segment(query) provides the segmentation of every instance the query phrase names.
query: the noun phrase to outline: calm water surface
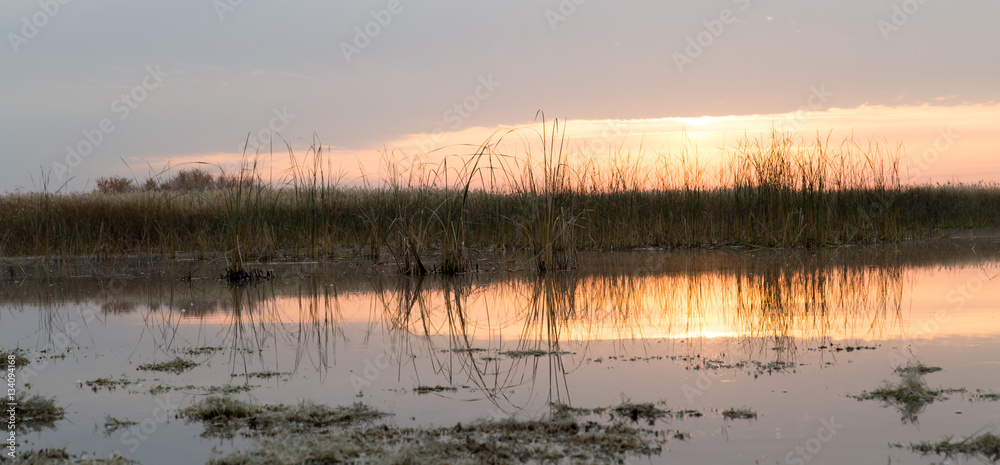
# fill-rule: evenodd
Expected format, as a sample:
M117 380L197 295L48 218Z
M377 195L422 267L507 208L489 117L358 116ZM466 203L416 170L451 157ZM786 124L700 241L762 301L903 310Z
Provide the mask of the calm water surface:
M447 426L480 418L540 417L554 401L581 407L613 406L623 402L664 402L668 408L700 410L702 417L659 421L654 428L688 433L691 437L666 441L662 455L629 457L632 463L940 463L945 457L924 456L890 445L963 436L998 427L1000 402L977 399L972 393L1000 390L1000 247L993 238L820 251L645 251L587 256L579 270L542 277L518 271L410 279L338 262L268 264L278 278L239 290L209 277L221 265L199 261L141 262L136 260L28 266L0 286L0 340L4 349L25 348L35 363L19 371L18 388L51 396L67 408L66 418L51 427L21 435L23 450L52 446L104 454L115 451L146 464L201 463L220 453L251 446L250 440L202 438L203 427L166 414L204 397L212 386L252 385L238 397L266 403L290 403L305 399L336 406L361 401L394 414L389 421L400 426ZM915 360L944 369L923 378L933 387L968 389L929 404L894 406L849 397L897 379L892 368ZM140 364L170 360L180 355L200 365L179 375L138 370ZM141 422L137 428L104 434L105 415ZM86 380L124 377L133 383L114 390L87 388ZM755 410L756 420L726 420L720 411L735 407ZM416 386L445 386L456 390L418 395ZM252 375L264 371L281 373L268 379ZM950 464L977 460L973 457L953 457Z

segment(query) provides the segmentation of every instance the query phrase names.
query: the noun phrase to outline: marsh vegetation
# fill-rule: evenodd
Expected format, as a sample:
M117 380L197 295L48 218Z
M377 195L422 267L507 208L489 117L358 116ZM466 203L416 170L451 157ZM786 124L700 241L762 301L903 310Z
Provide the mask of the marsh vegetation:
M946 235L961 228L1000 228L1000 185L911 185L900 181L904 149L868 141L845 140L837 144L818 136L812 143L785 132L741 140L726 150L728 160L712 164L699 160L696 153L612 152L586 155L565 146L565 132L556 122L537 131L523 130L497 134L468 153L406 155L386 152L379 173L365 173L361 183L346 183L318 142L300 157L290 152L291 169L266 181L258 166L260 157L248 155L239 170L226 173L207 165L160 174L144 182L122 178L98 180L95 192L67 194L50 192L8 194L0 198L0 256L109 256L194 253L201 257L224 251L232 273L241 270L244 262L293 257L329 257L351 255L391 263L400 273L456 273L480 269L482 254L524 253L538 272L575 267L580 250L694 247L815 247L897 241Z

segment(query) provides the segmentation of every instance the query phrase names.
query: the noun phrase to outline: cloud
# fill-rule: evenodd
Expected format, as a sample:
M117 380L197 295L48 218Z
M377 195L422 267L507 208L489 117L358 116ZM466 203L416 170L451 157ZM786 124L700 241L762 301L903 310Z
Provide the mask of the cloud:
M453 2L399 0L398 10L384 26L378 20L391 2L243 1L220 17L210 1L180 0L171 2L68 2L17 54L6 48L0 77L6 93L0 123L10 132L3 149L10 168L0 175L0 190L23 184L28 173L62 158L68 145L110 113L111 102L141 80L146 66L159 64L173 76L110 136L82 170L95 173L123 157L157 157L225 152L266 123L272 109L286 107L299 117L281 135L294 143L304 143L318 133L326 142L350 150L367 150L411 134L428 133L441 125L442 115L476 88L478 76L493 74L504 86L463 123L470 126L512 125L530 121L539 108L551 115L584 119L686 117L776 113L795 109L810 86L821 84L837 89L836 106L977 103L1000 99L995 82L1000 63L990 58L1000 33L989 21L1000 13L1000 4L982 0L960 6L928 1L885 41L876 25L893 14L893 2L852 0L841 2L739 0L687 3L628 0L620 2L582 1L553 31L545 11L559 11L562 1ZM725 9L732 9L737 18L685 72L679 74L670 57ZM0 32L17 32L23 19L40 9L36 1L18 0L0 5ZM348 63L341 48L375 20L379 33Z

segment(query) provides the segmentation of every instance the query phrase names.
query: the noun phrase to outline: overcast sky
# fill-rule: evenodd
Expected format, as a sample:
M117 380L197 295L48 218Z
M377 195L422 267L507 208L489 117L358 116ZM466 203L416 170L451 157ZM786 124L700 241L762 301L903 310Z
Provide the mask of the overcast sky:
M0 49L0 126L3 132L0 192L22 187L37 191L39 174L73 158L68 146L82 155L70 174L77 177L78 188L106 172L122 169L122 159L151 161L234 152L249 132L256 134L271 125L297 145L317 134L325 144L361 153L417 133L531 123L537 110L572 119L630 119L783 113L808 105L814 89L830 89L823 107L996 104L1000 99L999 2L988 0L962 2L846 0L717 0L693 2L619 0L391 1L343 1L181 0L161 1L5 0L0 6L0 28L7 42Z

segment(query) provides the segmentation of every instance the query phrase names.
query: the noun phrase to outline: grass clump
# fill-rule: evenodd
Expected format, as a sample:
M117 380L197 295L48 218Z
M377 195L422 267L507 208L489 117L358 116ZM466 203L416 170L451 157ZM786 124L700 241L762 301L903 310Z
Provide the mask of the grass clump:
M570 354L570 352L564 351L549 351L537 349L529 349L527 350L513 350L501 352L499 354L512 358L540 357L550 355L563 355Z
M246 373L245 374L239 373L235 373L231 374L231 377L236 377L245 376L249 378L253 378L268 379L283 376L289 376L293 373L289 372L279 372L268 370L263 371Z
M745 408L730 408L722 411L722 416L726 419L753 419L757 418L757 413L751 409Z
M976 391L970 395L972 400L979 401L996 401L1000 400L1000 393L993 391L985 391L981 389L976 389Z
M207 464L211 465L270 465L331 464L348 463L360 456L362 449L347 436L340 434L286 434L272 438L268 438L258 443L251 449L244 451L237 451L223 457L212 458Z
M925 374L940 371L940 367L929 367L917 362L898 367L893 371L901 379L896 383L886 382L879 388L869 391L864 391L858 395L850 395L860 401L876 400L887 406L894 406L900 411L903 423L917 423L918 417L927 406L935 401L944 399L946 394L966 391L963 389L944 388L938 389L931 388L923 378Z
M371 425L367 423L386 414L360 404L336 408L304 403L296 406L255 405L225 397L211 397L181 410L181 417L213 424L227 424L250 428L257 436L252 448L212 459L209 463L216 465L310 464L327 463L381 463L398 464L431 463L474 464L480 463L513 464L533 462L622 463L630 456L659 454L668 435L654 430L629 426L620 422L603 423L578 421L578 416L603 412L607 409L581 409L555 403L549 416L538 419L483 419L451 426L403 428L389 424ZM660 409L641 406L635 410L646 412Z
M109 415L105 415L104 431L107 436L119 429L124 428L128 428L137 425L138 423L134 421L126 419L120 420Z
M139 365L138 370L149 371L172 372L170 373L179 374L192 368L198 366L198 363L178 357L168 362L158 362Z
M120 387L124 387L133 384L133 381L126 378L123 376L118 380L103 377L93 380L89 380L85 382L86 386L91 388L95 393L102 389L106 389L109 391L113 391Z
M970 436L957 441L947 438L938 442L923 442L909 445L910 449L925 455L933 454L954 457L960 455L979 458L994 464L1000 460L1000 437L990 432Z
M641 419L647 421L650 425L654 424L657 419L665 417L670 414L669 410L663 409L658 407L652 403L634 403L626 401L621 404L610 409L615 414L621 417L628 418L632 421L636 422Z
M218 386L197 386L193 385L177 386L172 386L160 384L153 387L149 391L151 395L157 395L168 392L177 390L192 391L201 391L207 394L234 394L248 392L260 386L255 385L243 384L233 385L235 384L229 384Z
M44 449L34 450L23 452L14 460L10 463L21 465L133 465L140 463L113 453L110 457L97 457L90 454L77 455L68 453L65 448L46 448Z
M19 430L38 431L46 428L50 429L54 429L55 422L62 420L65 416L65 408L57 406L54 397L47 397L37 394L29 394L21 392L15 396L16 410L17 419L16 426Z
M483 352L488 350L483 348L474 348L470 347L468 348L460 348L446 349L442 349L441 352L460 353L470 353Z
M27 351L19 348L9 350L4 350L0 351L0 362L4 365L4 369L12 361L16 369L27 365L32 362L26 357Z
M621 404L611 407L583 408L560 403L550 404L552 418L578 417L593 414L601 414L608 413L612 421L618 418L625 418L636 424L639 420L645 420L651 427L658 420L665 417L680 419L691 417L702 417L703 415L700 411L689 409L672 410L658 406L666 403L662 401L655 403L635 403L625 400Z
M426 394L434 392L457 392L457 388L452 386L439 386L441 385L432 386L418 385L412 390L418 394Z
M183 353L189 356L198 356L212 354L225 348L219 347L205 346L207 347L194 347L181 349Z
M510 464L570 461L574 463L622 463L628 456L660 454L664 436L658 437L653 431L635 428L620 424L603 425L594 423L580 423L569 417L554 417L535 420L482 420L448 427L426 428L400 428L388 425L372 428L347 428L318 433L290 434L284 433L259 440L253 448L214 459L208 463L215 465L244 465L322 463L377 463L400 464L430 463L473 464L481 463Z
M894 368L895 373L902 376L910 374L914 374L921 375L938 372L944 370L940 367L933 367L924 365L922 362L917 362Z
M209 434L221 433L226 434L243 427L260 432L281 430L286 431L313 431L333 426L343 426L358 423L374 421L388 414L358 402L350 406L331 407L306 401L293 405L283 405L254 404L227 396L210 396L181 410L179 415L187 420L201 422L209 426Z

